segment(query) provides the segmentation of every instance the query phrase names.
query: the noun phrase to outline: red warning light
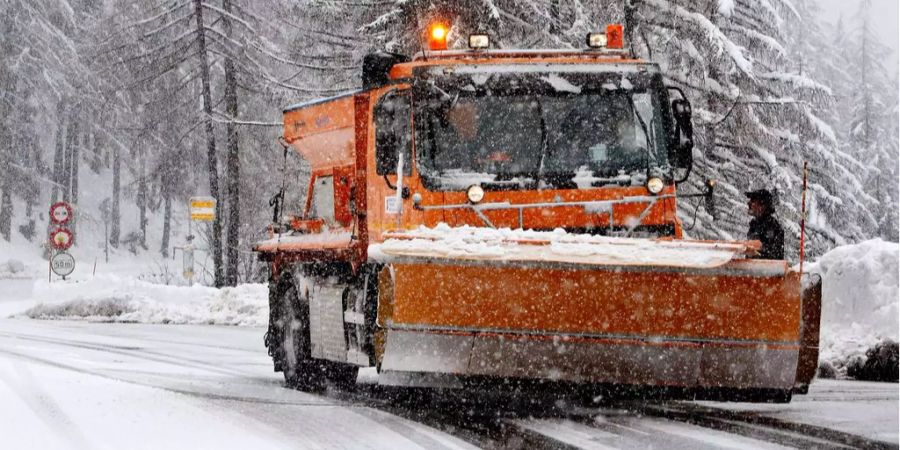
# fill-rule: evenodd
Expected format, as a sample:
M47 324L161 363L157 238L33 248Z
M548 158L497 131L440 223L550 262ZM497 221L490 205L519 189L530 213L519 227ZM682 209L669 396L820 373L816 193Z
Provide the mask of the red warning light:
M608 24L606 29L607 43L607 49L624 49L624 41L623 24Z

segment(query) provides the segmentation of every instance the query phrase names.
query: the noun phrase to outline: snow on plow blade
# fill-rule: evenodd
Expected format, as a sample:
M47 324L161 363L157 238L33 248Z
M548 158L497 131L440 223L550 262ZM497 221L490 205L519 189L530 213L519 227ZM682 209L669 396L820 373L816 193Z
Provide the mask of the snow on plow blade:
M799 350L801 310L799 275L788 271L785 261L745 260L746 244L611 238L553 233L468 229L450 233L423 229L389 235L383 244L370 247L370 257L390 265L380 276L379 323L387 329L383 342L382 369L386 372L541 379L693 388L790 389L795 385Z

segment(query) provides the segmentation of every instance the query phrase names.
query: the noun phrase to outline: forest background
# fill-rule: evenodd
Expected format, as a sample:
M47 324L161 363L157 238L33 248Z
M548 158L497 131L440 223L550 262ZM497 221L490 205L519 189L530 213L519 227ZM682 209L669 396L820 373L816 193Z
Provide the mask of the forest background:
M421 32L433 17L452 18L451 43L475 31L488 31L499 48L581 48L587 32L605 29L606 23L629 23L627 34L637 54L661 65L667 83L684 89L694 107L696 142L694 176L678 188L685 193L701 190L706 179L717 179L719 217L715 220L693 199L681 199L680 216L694 238L743 239L748 221L744 191L767 186L778 191L777 215L785 226L789 259L797 261L803 162L809 162L808 255L815 257L834 247L873 238L898 241L898 176L900 128L897 57L873 29L873 19L879 12L871 0L861 0L854 14L826 22L821 3L811 0L462 0L447 2L420 0L271 0L0 0L0 250L47 252L48 205L62 199L75 205L76 247L98 251L108 246L114 254L167 260L187 233L186 204L190 196L211 194L218 199L218 220L198 230L208 263L204 265L207 283L224 286L260 278L260 268L249 248L271 219L269 200L280 188L284 160L278 142L282 106L358 88L362 56L377 49L411 54L420 49ZM287 158L288 210L298 210L309 170L297 156Z

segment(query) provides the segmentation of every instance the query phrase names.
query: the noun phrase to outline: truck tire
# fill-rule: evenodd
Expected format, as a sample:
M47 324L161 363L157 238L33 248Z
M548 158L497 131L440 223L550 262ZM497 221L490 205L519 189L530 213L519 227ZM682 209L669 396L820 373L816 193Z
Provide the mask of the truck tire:
M312 391L321 389L325 366L321 362L311 357L311 342L309 320L309 307L308 298L301 296L294 283L287 283L281 291L280 316L276 324L279 328L280 342L280 364L287 386L306 391Z
M338 388L342 390L351 390L355 389L359 368L358 366L328 361L326 367L325 373L328 380Z

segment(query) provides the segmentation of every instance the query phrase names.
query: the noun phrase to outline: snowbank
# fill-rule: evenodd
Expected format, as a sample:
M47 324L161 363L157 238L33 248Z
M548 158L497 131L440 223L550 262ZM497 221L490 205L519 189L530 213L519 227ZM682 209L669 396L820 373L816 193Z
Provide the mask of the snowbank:
M24 263L17 259L10 259L5 262L0 261L0 279L16 279L27 278L26 268Z
M77 319L95 321L123 322L263 326L268 322L268 287L263 284L247 284L232 288L219 289L202 286L171 286L151 283L132 278L113 275L103 275L89 280L66 282L35 281L31 298L34 306L17 315L43 319Z
M896 342L898 338L900 303L900 245L876 239L857 244L838 247L827 253L809 267L809 271L820 275L823 279L822 326L820 341L820 362L829 364L843 372L851 360L862 356L879 342L889 339Z

